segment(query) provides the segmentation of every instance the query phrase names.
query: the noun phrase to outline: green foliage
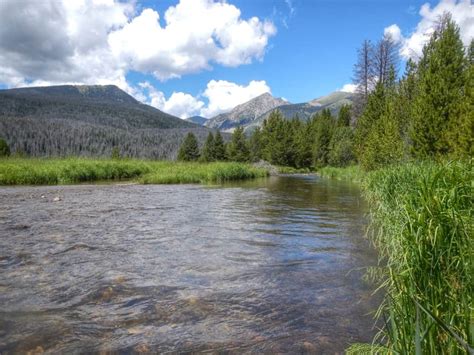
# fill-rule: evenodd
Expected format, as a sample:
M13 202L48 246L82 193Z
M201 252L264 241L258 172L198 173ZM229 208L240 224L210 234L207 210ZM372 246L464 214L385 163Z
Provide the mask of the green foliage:
M141 183L148 184L205 183L221 183L227 181L248 179L268 176L268 172L264 169L256 168L244 163L226 162L216 162L207 164L197 163L176 163L172 165L168 165L156 171L143 176L140 180Z
M256 168L246 164L236 163L208 163L157 161L133 160L124 159L118 160L72 158L68 159L25 159L9 158L0 160L0 185L50 185L107 180L120 180L137 179L142 183L154 184L173 183L193 183L220 182L232 180L245 179L268 176L268 172L264 169Z
M252 134L249 141L250 161L252 162L256 162L262 159L263 157L263 143L262 130L258 127L257 127Z
M248 146L244 132L242 127L238 127L234 130L231 141L228 148L228 152L229 160L240 162L245 162L249 161L250 155Z
M451 143L451 139L457 137L458 133L467 134L459 132L462 126L459 122L463 101L467 99L464 95L464 89L466 85L466 69L467 65L462 42L459 33L459 27L454 23L449 15L445 15L441 20L436 30L433 34L428 44L424 47L423 55L418 64L417 77L417 87L414 101L410 131L410 136L412 143L412 153L416 158L438 157L456 150L457 143ZM467 130L468 134L472 135L472 131Z
M194 161L198 160L200 156L198 144L197 140L194 134L192 133L188 133L179 149L178 156L178 160L183 161Z
M335 121L331 114L329 110L325 109L320 115L316 115L315 119L314 128L314 144L313 148L314 154L314 167L320 167L328 165L329 159L330 148L330 144L335 128Z
M383 315L388 322L380 335L387 340L387 345L394 353L407 354L421 353L426 354L465 354L462 343L474 344L473 311L474 283L474 213L472 183L474 179L472 162L465 162L408 164L386 168L370 173L364 180L366 196L371 207L372 238L379 251L381 262L385 267L385 281L380 287L387 293L378 314Z
M10 156L10 149L8 144L4 139L0 139L0 157L6 157Z
M328 161L329 165L336 167L344 167L355 163L354 146L354 136L353 131L350 127L346 126L340 126L335 129L329 144L329 150Z
M351 118L351 105L342 105L338 114L337 119L337 126L340 127L346 127L350 126Z
M118 147L114 147L112 150L111 154L111 158L114 159L119 159L121 158L120 153L120 149Z
M226 160L226 151L224 142L221 134L220 131L217 131L214 138L214 159L217 161L222 161Z
M362 170L359 165L353 165L347 167L341 168L333 167L329 166L318 169L318 174L332 179L353 181L356 182L361 182L367 173Z
M214 135L210 131L202 149L202 151L200 159L204 162L211 162L216 160L215 153L215 142Z

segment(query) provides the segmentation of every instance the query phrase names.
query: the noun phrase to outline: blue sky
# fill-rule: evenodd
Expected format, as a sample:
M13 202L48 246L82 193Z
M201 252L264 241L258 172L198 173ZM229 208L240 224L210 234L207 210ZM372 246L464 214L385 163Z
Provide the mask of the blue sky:
M438 17L444 12L449 11L460 27L462 39L466 44L474 37L473 8L469 0L407 1L385 0L356 1L344 0L116 0L23 0L1 0L0 8L0 88L70 84L115 84L139 100L182 118L197 115L212 117L267 91L294 103L305 102L343 88L349 91L357 49L365 38L376 41L388 32L399 43L401 62L411 57L416 60Z
M356 49L364 39L378 40L383 34L384 28L397 23L407 34L413 31L420 19L418 9L427 1L398 1L394 0L364 1L335 0L331 1L305 0L292 0L293 16L288 5L284 0L270 1L241 0L229 2L237 6L242 12L242 18L256 17L273 20L277 28L277 34L270 39L270 44L262 61L255 61L251 64L232 68L214 65L212 70L186 76L180 79L161 82L149 78L151 82L168 96L174 91L184 91L197 96L211 79L231 81L243 85L252 80L265 80L270 87L274 96L284 97L292 103L305 102L336 90L351 81L353 64L356 60ZM162 1L158 7L154 1L143 1L143 6L152 6L161 12L169 6L176 1ZM132 72L129 76L131 81L144 80L143 76Z

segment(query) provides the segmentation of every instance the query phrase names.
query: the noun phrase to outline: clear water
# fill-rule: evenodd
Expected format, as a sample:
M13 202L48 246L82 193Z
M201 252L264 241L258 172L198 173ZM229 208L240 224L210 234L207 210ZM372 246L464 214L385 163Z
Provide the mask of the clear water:
M349 183L325 180L312 176L281 176L263 180L220 186L176 185L91 185L0 188L0 353L39 351L59 353L84 352L219 352L224 353L269 352L333 354L342 352L350 343L370 341L374 334L372 314L378 303L371 295L372 289L362 281L363 267L376 264L376 256L363 237L366 224L364 204L357 187Z

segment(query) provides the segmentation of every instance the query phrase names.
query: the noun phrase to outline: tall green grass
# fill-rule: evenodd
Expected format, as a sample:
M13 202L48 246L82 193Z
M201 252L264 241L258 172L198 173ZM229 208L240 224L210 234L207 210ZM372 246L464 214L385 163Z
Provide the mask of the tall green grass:
M162 161L96 159L80 158L58 159L31 159L9 158L0 160L0 185L52 185L111 180L133 180L141 183L156 184L221 182L226 181L262 177L268 174L266 170L253 167L247 164L235 163L206 163L208 164Z
M387 353L402 354L458 354L471 353L474 342L474 280L473 193L474 179L472 163L453 162L448 163L415 163L385 168L368 174L364 179L365 194L369 203L371 212L371 237L379 251L384 272L381 287L386 295L378 313L385 321L386 325L375 342L387 346ZM348 353L356 353L371 348L360 344L352 347ZM382 353L381 347L372 349L371 353Z
M202 183L215 182L219 183L227 181L249 179L268 176L268 172L263 169L253 167L247 164L231 162L218 162L214 163L178 163L168 164L155 171L145 175L138 180L145 184L160 184L183 183Z
M333 179L344 180L348 180L356 182L361 182L366 174L357 164L352 166L344 167L343 168L327 166L319 169L317 171L319 175Z

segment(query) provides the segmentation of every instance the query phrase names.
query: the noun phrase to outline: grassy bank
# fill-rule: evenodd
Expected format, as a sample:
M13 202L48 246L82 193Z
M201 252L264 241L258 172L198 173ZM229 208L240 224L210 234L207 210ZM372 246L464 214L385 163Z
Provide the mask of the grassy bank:
M343 180L348 180L356 182L361 182L366 174L362 170L358 165L354 165L347 167L343 168L331 167L329 166L317 169L317 173L322 176L334 179Z
M449 163L431 163L409 164L386 168L367 174L364 178L363 184L366 197L369 203L372 223L370 235L379 252L382 265L378 271L378 280L386 295L379 313L387 324L375 341L386 346L385 350L379 346L375 348L370 345L354 345L348 353L433 354L464 354L472 351L474 340L474 268L473 183L474 179L472 163L453 162Z
M126 160L72 158L66 159L15 159L0 159L0 185L51 185L113 180L133 180L141 183L158 184L222 182L234 180L247 179L266 176L267 170L255 168L247 164L217 162L219 163L193 163L162 161Z

